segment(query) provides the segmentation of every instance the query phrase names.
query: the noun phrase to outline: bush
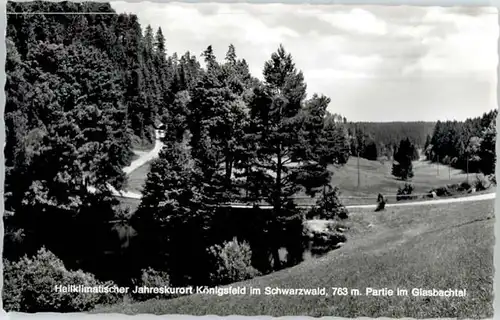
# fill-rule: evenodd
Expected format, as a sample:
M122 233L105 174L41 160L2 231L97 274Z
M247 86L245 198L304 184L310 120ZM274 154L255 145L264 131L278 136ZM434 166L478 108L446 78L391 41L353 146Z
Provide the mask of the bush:
M464 190L468 190L472 187L470 183L467 181L465 181L460 184L460 188L462 188Z
M461 189L460 184L449 184L445 186L452 192L456 192L457 190L459 193Z
M321 230L311 229L310 227L304 229L304 235L308 240L310 244L310 249L312 254L320 255L332 250L338 248L339 244L346 242L346 236L339 232L337 226L332 224L327 224L326 228Z
M430 195L433 192L435 192L436 196L440 197L445 196L451 196L452 194L447 186L443 186L445 187L441 187L430 190L429 193Z
M134 285L139 287L143 286L148 287L162 287L170 285L170 279L168 273L162 271L158 271L150 267L150 268L142 270L141 279L134 281ZM158 298L162 298L171 297L173 296L162 294L148 293L144 293L140 294L138 293L132 296L134 299L140 301L153 299Z
M492 175L491 173L488 177L488 178L493 185L496 185L496 175L494 172Z
M214 245L208 249L210 254L214 259L214 270L210 276L211 282L215 285L221 285L241 281L255 277L261 274L251 265L252 254L250 246L245 242L238 242L236 238L231 241L225 242L221 245Z
M463 182L462 182L457 190L461 192L466 191L468 191L472 187L470 183L466 181L465 181Z
M460 184L449 184L445 186L451 191L449 192L455 193L459 193L464 191L466 189Z
M409 200L414 199L417 197L415 196L411 196L412 192L413 192L414 188L411 184L407 183L405 183L403 187L399 187L397 193L396 200L398 201L405 200Z
M307 218L311 219L315 218L332 220L337 217L341 219L348 219L348 211L344 205L343 205L338 197L339 193L339 189L337 187L333 187L329 192L323 193L317 201L315 206L307 213Z
M66 269L62 261L45 248L41 248L35 257L31 258L25 256L15 263L4 259L4 280L3 297L4 309L8 311L26 312L30 313L37 312L69 312L88 311L100 304L112 304L119 300L118 294L71 292L67 293L54 291L56 285L66 286L70 285L97 286L113 286L113 282L100 282L91 274L80 271L70 271Z
M476 191L483 191L489 188L490 184L487 180L486 178L477 176L476 179L473 184Z

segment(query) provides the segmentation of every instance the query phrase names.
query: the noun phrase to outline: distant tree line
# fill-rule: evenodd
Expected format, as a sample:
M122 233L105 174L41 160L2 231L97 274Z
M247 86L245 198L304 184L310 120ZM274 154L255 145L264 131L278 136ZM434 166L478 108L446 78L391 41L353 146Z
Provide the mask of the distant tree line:
M360 157L370 160L376 160L380 158L393 159L400 142L408 138L411 143L418 149L423 148L426 141L426 137L431 133L435 125L433 122L374 122L348 122L347 124L349 135L351 139L351 154L355 155L359 154Z
M470 172L480 172L486 175L491 175L495 173L496 155L496 121L498 110L496 109L482 115L481 117L471 118L461 122L457 121L438 121L435 126L433 133L427 137L425 145L425 152L427 159L431 161L449 165L455 168Z

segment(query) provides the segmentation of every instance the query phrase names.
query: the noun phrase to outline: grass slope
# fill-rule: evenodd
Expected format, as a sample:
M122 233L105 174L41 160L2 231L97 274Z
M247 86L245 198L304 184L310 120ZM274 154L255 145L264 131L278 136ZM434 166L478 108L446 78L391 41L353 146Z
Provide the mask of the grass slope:
M344 287L358 289L364 294L366 288L402 288L410 290L414 288L435 289L467 289L467 297L414 297L410 295L405 297L333 296L326 297L310 296L267 296L263 295L225 296L194 295L171 300L152 300L140 303L126 303L96 310L102 312L210 315L258 315L281 316L291 315L302 316L379 317L413 317L417 318L454 317L479 318L492 317L493 281L494 211L494 201L484 201L443 205L390 208L384 212L377 213L361 209L351 211L350 225L347 244L317 260L308 260L295 267L234 285L263 288L267 286L286 288Z
M128 191L136 193L142 193L142 190L151 166L151 162L146 163L130 173L127 180L127 184L125 188Z

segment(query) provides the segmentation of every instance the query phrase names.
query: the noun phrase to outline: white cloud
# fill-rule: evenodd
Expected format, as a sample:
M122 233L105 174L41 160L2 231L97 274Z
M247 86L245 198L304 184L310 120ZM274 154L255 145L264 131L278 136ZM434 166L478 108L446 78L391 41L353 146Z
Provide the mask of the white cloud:
M370 12L359 8L355 8L348 11L341 11L334 13L326 13L322 12L318 9L305 11L313 15L317 15L317 18L331 24L331 25L347 32L355 32L363 34L383 35L387 33L387 24Z
M342 55L335 57L338 63L345 68L350 69L365 69L363 70L369 69L373 67L377 64L382 62L382 58L377 55L373 54L369 56Z
M332 98L332 107L349 117L356 119L381 116L378 111L360 113L356 109L358 105L372 105L374 110L383 109L386 117L409 117L411 113L401 111L401 105L410 105L421 113L425 111L432 112L438 105L443 115L448 111L459 117L460 107L465 115L466 108L475 105L485 111L494 105L495 86L497 58L498 21L496 9L474 10L462 8L367 6L330 6L274 4L268 5L207 3L203 4L173 3L169 4L112 2L112 6L119 12L126 11L136 13L142 26L151 24L154 29L161 26L167 41L168 53L189 51L198 56L208 45L212 45L218 58L222 59L230 42L235 45L238 56L246 59L254 76L261 78L263 64L281 43L293 56L297 68L303 70L309 93L324 93Z
M343 70L335 68L326 68L322 69L314 69L309 71L307 75L308 79L312 80L323 81L330 81L333 79L339 80L354 79L367 79L374 78L374 76L362 71L351 71Z
M285 27L281 27L270 29L261 23L257 23L253 19L253 25L249 23L250 26L248 28L244 28L244 40L252 43L257 45L264 44L275 44L284 41L287 37L296 38L300 37L300 35L294 31L290 29Z
M394 31L394 35L395 35L399 37L404 37L423 38L427 36L433 29L433 27L428 25L415 25L411 26L405 25L401 25L403 26L398 26Z
M135 12L142 12L142 16L147 17L142 24L147 24L160 25L164 31L177 32L181 31L189 33L195 38L201 40L210 41L215 36L232 39L236 36L240 37L245 41L258 45L270 43L278 43L288 37L295 38L301 36L291 29L284 26L273 28L267 27L264 22L253 16L247 13L240 7L217 3L203 4L204 8L209 8L215 13L212 15L205 15L201 13L197 5L181 3L173 3L168 5L164 5L156 3L129 4L124 2L118 2L112 6L116 8L133 8ZM275 6L268 8L277 8Z
M452 25L455 30L442 37L434 36L426 37L422 40L422 44L428 48L428 52L414 64L407 66L404 71L404 74L410 74L414 72L429 72L440 73L443 75L489 75L496 74L496 68L498 61L498 19L496 14L489 13L476 16L470 16L448 12L443 8L431 8L422 20L425 23L443 24L448 23Z

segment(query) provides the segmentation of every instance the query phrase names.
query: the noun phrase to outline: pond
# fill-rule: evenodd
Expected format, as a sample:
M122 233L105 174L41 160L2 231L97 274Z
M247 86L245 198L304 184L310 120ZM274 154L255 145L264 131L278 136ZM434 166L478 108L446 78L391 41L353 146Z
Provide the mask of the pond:
M331 221L323 221L315 220L306 222L306 232L304 237L300 240L291 242L293 254L289 253L290 248L284 246L279 249L278 253L281 266L291 267L302 262L320 258L333 250L340 248L346 241L345 235L343 234L344 228L331 227ZM268 241L258 234L257 225L250 229L249 224L241 221L232 221L226 216L216 224L222 227L216 231L217 236L221 236L219 240L213 239L218 243L229 237L236 236L239 240L248 239L252 250L252 264L258 269L265 273L275 272L273 260ZM135 261L134 256L137 250L129 250L132 243L135 247L139 245L136 241L138 232L126 222L122 222L110 225L112 235L107 245L103 244L103 248L105 252L106 259L110 265L122 265L121 269L126 269L133 268L130 261ZM340 226L337 222L334 226ZM238 218L242 219L242 214Z

